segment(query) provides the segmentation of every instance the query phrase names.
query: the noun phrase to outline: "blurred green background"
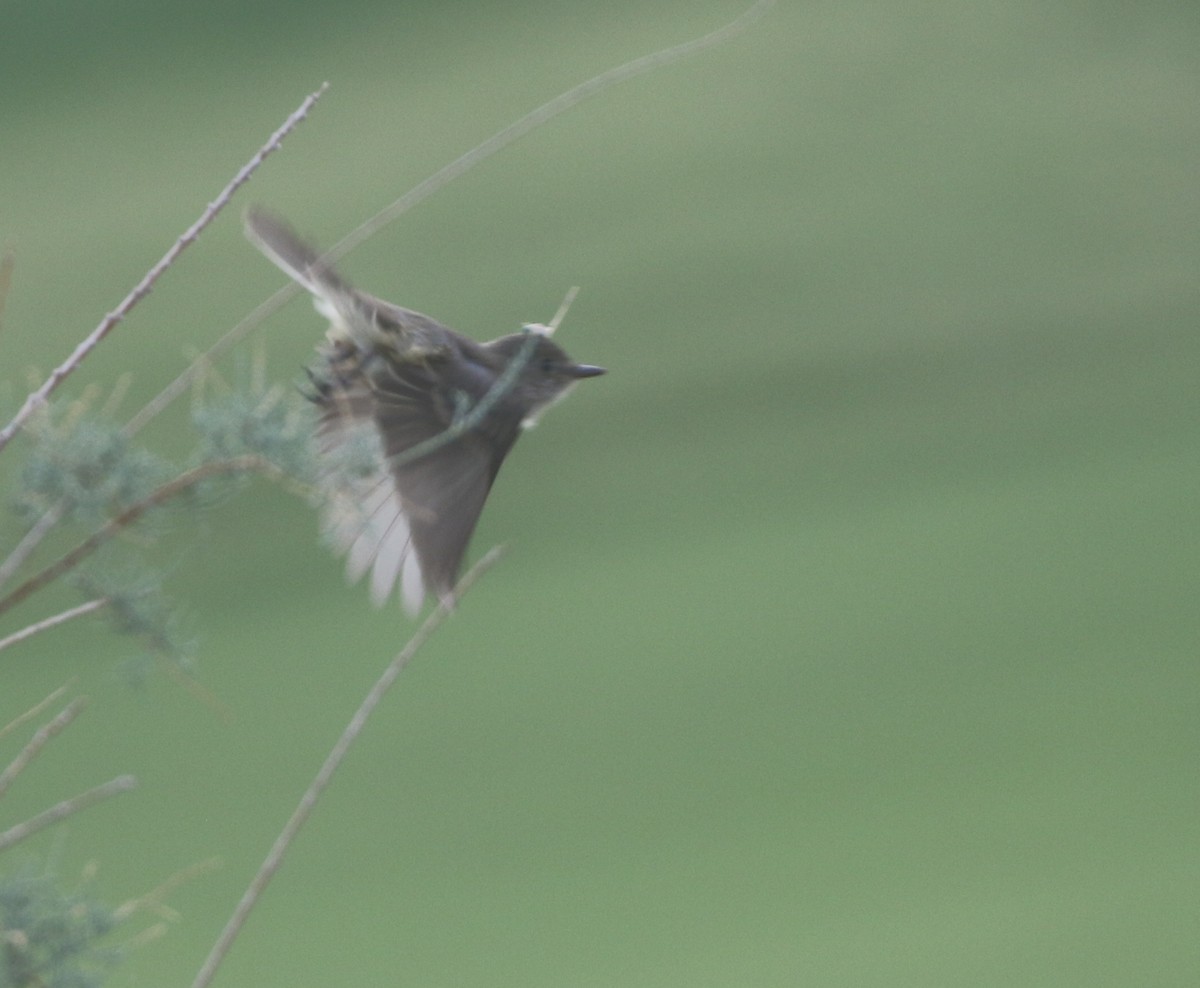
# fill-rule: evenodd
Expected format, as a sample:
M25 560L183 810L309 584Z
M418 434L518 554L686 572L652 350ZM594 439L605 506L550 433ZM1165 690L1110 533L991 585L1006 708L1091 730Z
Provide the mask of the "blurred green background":
M1200 983L1200 606L1200 278L1200 8L1190 4L873 2L785 2L738 40L593 99L455 182L358 250L343 265L358 284L484 339L551 316L568 285L583 289L561 332L574 357L608 366L520 443L498 481L473 548L512 547L387 698L239 941L215 983L611 986L1186 985ZM4 7L0 43L0 242L16 254L0 349L5 408L21 396L28 366L49 369L114 305L303 97L327 78L333 87L299 131L67 387L70 394L134 370L129 413L282 281L240 237L240 207L263 201L328 245L434 170L557 92L624 60L708 32L741 12L739 3L211 3L51 1ZM95 860L102 894L118 902L213 854L225 865L170 895L182 918L119 970L114 985L187 984L325 750L410 627L398 608L375 611L318 543L311 509L265 482L179 533L168 590L186 604L203 683L227 718L164 674L131 691L114 672L132 647L99 624L66 628L0 655L0 724L73 675L92 706L20 781L2 807L7 822L124 771L142 784L37 844L70 879ZM324 325L297 299L258 335L276 379L295 382ZM184 448L185 407L152 431L161 449ZM0 635L47 612L49 600L7 617ZM0 460L10 481L20 444Z

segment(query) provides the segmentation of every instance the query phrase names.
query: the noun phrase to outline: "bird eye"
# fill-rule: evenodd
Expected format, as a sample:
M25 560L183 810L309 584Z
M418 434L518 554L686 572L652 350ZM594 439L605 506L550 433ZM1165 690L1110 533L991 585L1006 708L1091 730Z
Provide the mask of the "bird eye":
M546 374L550 374L554 371L555 365L554 361L550 358L546 358L541 361L540 366L541 371Z

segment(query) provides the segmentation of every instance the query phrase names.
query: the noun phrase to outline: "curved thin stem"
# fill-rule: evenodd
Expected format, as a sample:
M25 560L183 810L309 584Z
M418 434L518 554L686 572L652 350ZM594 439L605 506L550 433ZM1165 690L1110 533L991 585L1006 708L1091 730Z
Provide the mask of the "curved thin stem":
M703 37L646 55L601 73L560 94L501 130L445 166L381 210L341 240L322 257L325 262L333 263L425 199L476 165L562 113L587 99L623 82L726 41L749 27L774 5L775 0L758 0L735 20ZM126 427L127 434L135 433L186 391L202 367L215 361L277 311L301 289L293 282L289 282L264 301L220 338L199 360L188 367L141 410Z
M285 855L371 715L395 680L452 611L446 603L439 603L409 641L392 659L364 698L299 801L234 910L193 982L192 988L206 988L235 941L250 914L281 864ZM503 551L498 547L491 550L464 575L455 589L454 598L460 598L499 558Z
M131 775L122 775L69 799L63 801L0 834L0 853L43 829L101 801L136 787L136 778Z

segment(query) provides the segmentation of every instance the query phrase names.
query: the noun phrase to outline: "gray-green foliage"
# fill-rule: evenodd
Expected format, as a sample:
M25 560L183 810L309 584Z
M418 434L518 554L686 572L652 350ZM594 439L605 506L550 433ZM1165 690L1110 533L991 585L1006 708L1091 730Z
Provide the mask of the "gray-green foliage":
M258 456L284 474L300 479L308 478L311 470L311 417L298 395L281 386L267 386L252 382L213 396L193 407L192 422L198 437L197 456L200 462L229 459L246 455Z
M92 524L123 510L147 495L170 475L170 463L148 449L135 445L112 420L82 410L78 404L51 404L30 431L34 442L22 470L17 506L26 516L35 517L54 507L66 517Z
M92 988L99 985L120 956L120 950L104 943L105 937L118 924L114 912L87 893L86 888L66 889L51 875L27 864L9 874L0 874L0 988Z
M164 564L152 547L153 537L168 529L186 540L197 512L243 488L250 474L262 472L306 483L311 474L311 418L300 395L288 387L267 384L259 366L249 373L238 371L236 387L208 381L203 398L193 402L191 421L194 439L192 448L177 460L161 455L127 433L122 424L86 400L53 402L39 414L26 434L31 441L11 503L26 524L57 517L55 528L77 543L116 525L119 531L108 531L98 546L62 576L89 597L108 601L102 611L118 632L135 638L146 654L164 656L177 663L187 662L193 643L181 632L179 613L163 592Z
M50 560L94 542L84 558L55 577L75 586L87 599L106 601L99 611L118 633L133 638L143 654L185 664L194 650L176 606L163 591L164 567L153 537L168 531L182 536L186 547L197 512L237 490L254 471L306 482L311 474L311 420L299 395L289 388L265 385L260 374L234 388L208 388L206 398L193 404L191 421L195 442L178 460L153 451L89 401L55 402L43 409L27 431L26 455L9 501L26 526L44 524L53 532L54 551L42 551ZM101 984L122 953L105 939L118 923L117 913L93 898L85 887L67 889L49 873L31 865L0 873L0 988L92 988ZM35 556L15 575L17 584L46 563ZM124 664L136 676L146 661Z

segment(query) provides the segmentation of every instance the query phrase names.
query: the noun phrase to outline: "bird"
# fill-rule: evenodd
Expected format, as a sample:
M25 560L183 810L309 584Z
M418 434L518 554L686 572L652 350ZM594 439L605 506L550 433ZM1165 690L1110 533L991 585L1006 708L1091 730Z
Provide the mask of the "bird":
M345 555L347 580L355 583L370 571L370 597L378 607L396 593L410 616L419 613L427 593L452 609L456 582L472 535L498 471L520 434L580 380L605 374L603 367L575 362L550 337L564 310L548 325L528 324L520 331L481 344L423 314L356 290L280 217L260 207L250 207L244 218L246 236L266 257L313 296L314 308L331 322L314 367L307 369L318 414L315 435L324 534L335 550Z

